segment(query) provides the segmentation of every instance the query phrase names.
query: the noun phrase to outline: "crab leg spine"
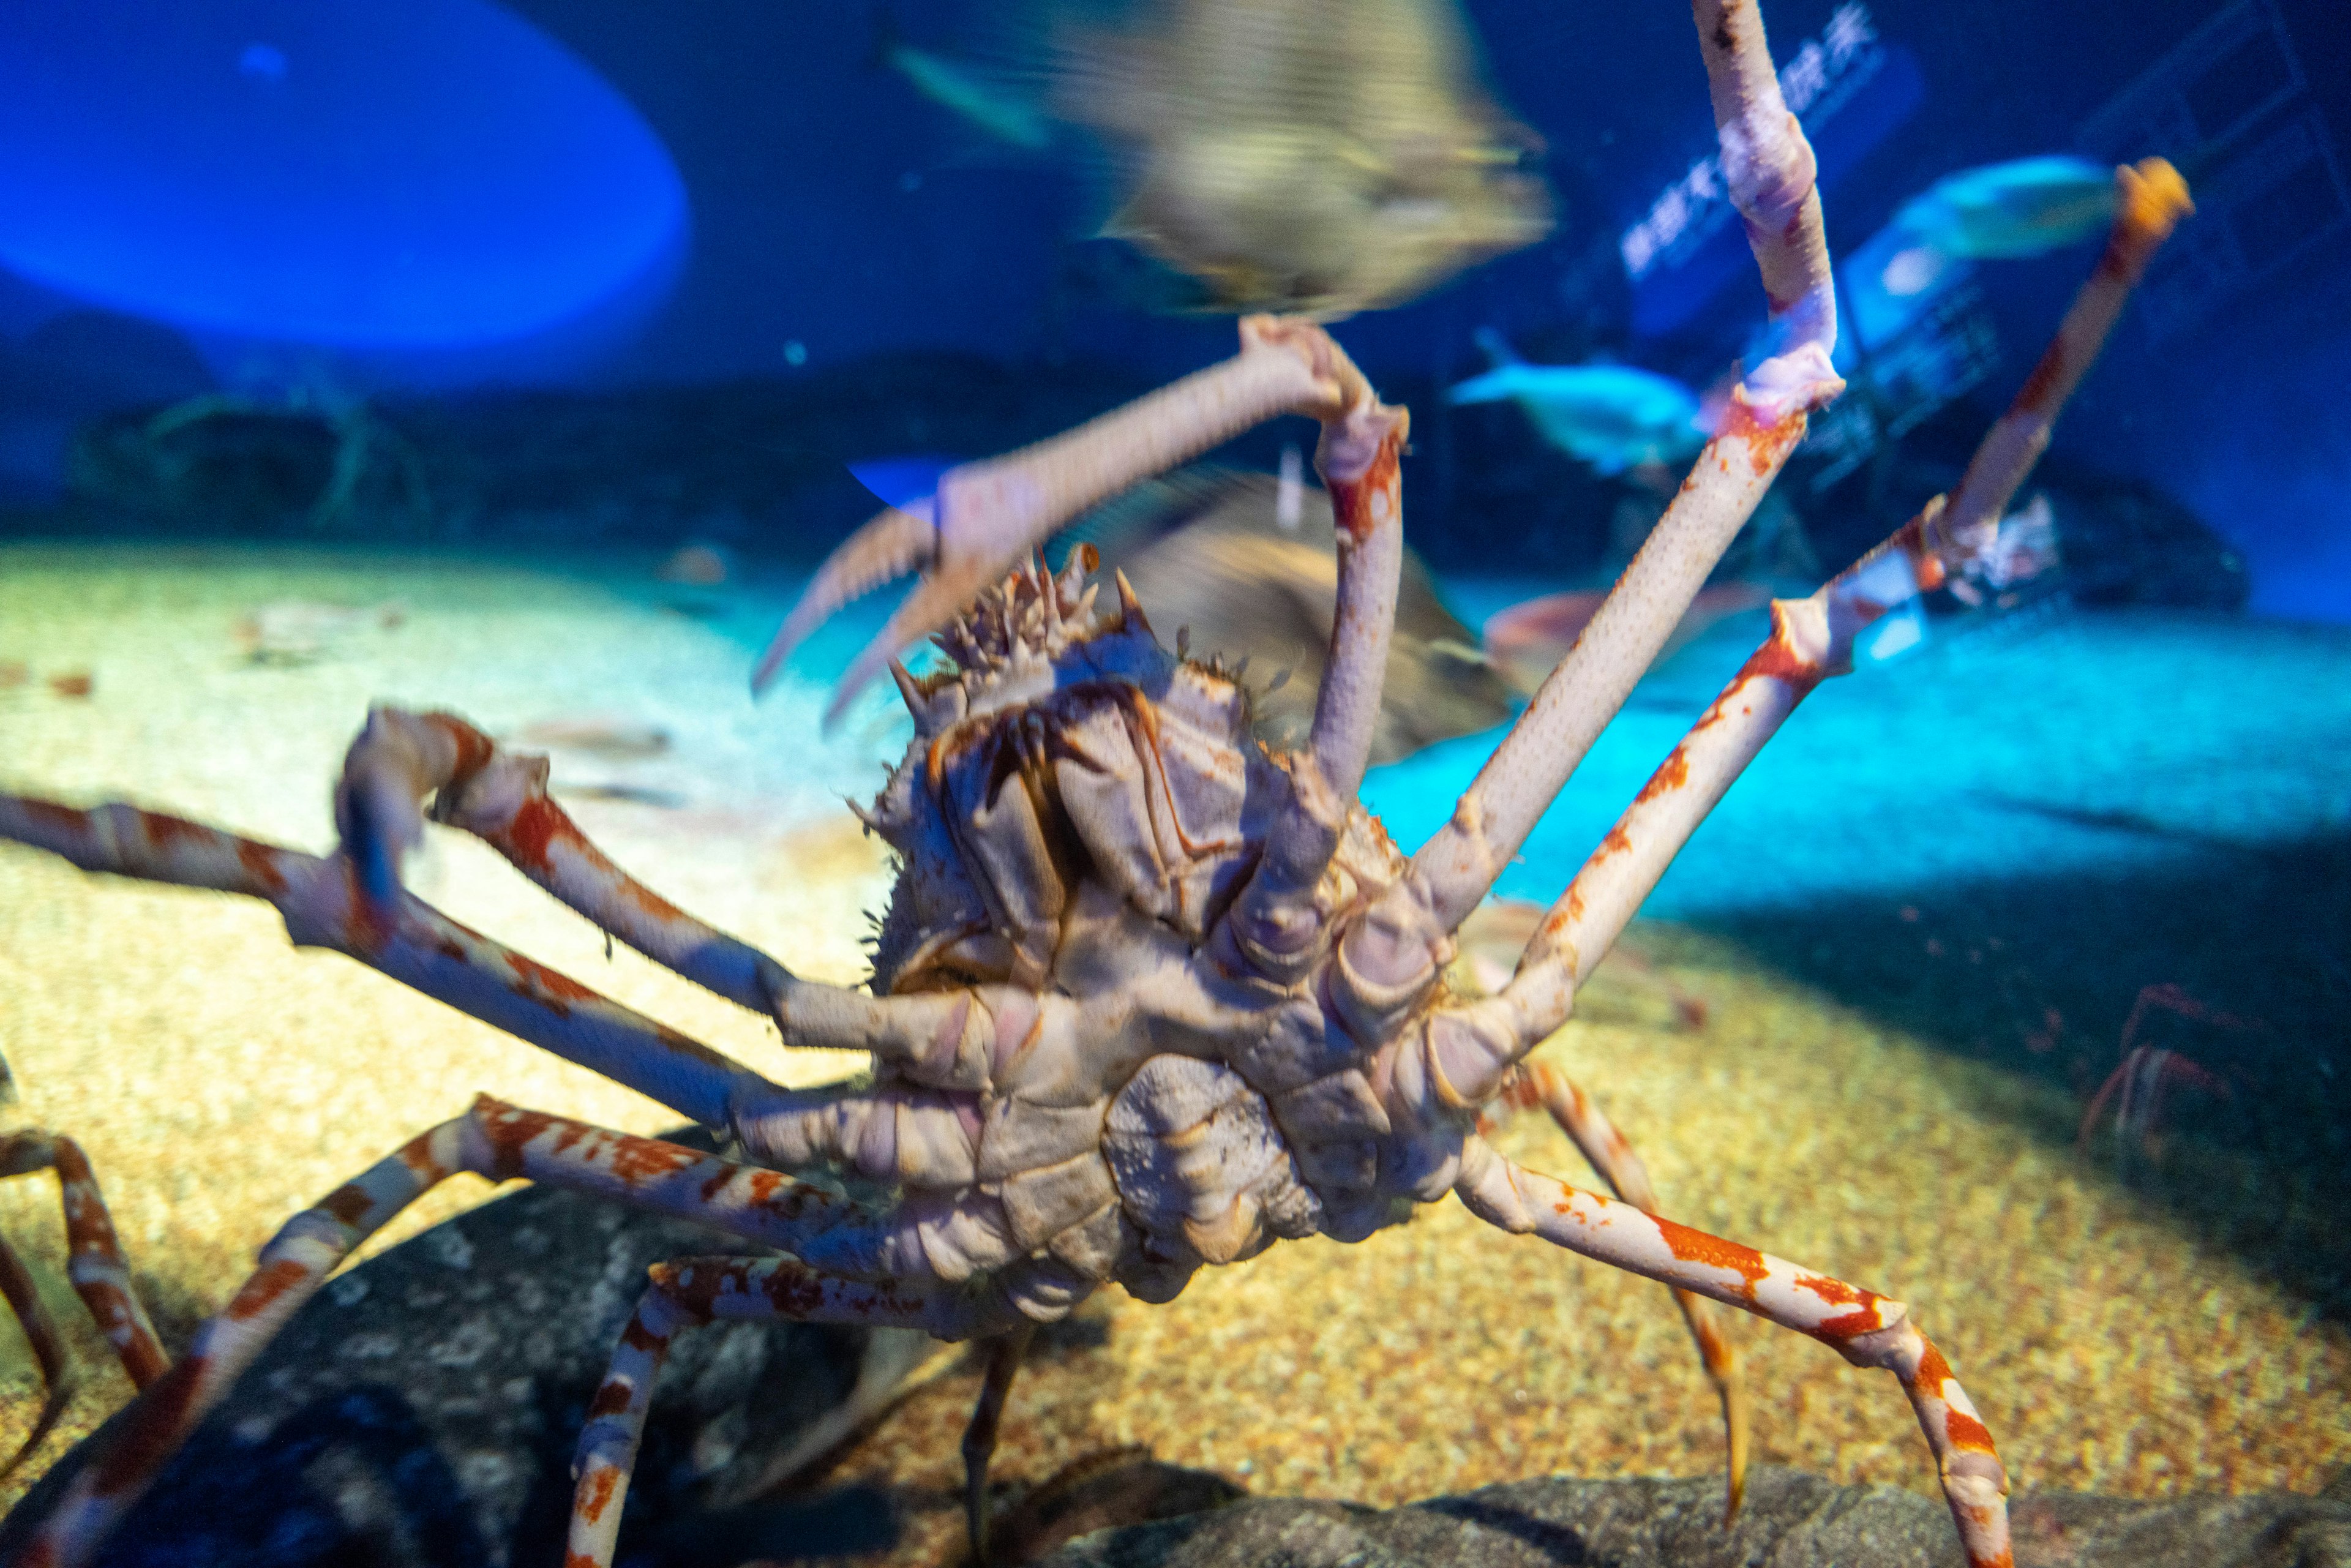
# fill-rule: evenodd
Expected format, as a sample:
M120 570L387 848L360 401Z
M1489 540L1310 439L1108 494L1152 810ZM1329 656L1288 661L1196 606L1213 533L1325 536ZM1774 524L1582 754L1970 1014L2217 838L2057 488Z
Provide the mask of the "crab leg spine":
M1737 1243L1726 1241L1514 1165L1473 1135L1464 1147L1457 1192L1470 1211L1511 1234L1532 1234L1584 1256L1737 1307L1827 1343L1855 1365L1890 1370L1903 1385L1938 1464L1939 1477L1971 1568L2013 1568L2005 1504L2008 1480L1985 1426L1938 1351L1911 1324L1903 1304Z

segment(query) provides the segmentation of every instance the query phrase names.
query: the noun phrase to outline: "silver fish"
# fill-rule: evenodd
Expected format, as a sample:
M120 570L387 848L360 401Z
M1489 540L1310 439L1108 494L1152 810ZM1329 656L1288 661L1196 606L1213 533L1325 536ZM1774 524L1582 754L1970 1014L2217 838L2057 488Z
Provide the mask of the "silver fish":
M1699 398L1676 380L1633 367L1614 364L1536 365L1520 359L1498 334L1480 329L1478 340L1496 362L1492 370L1447 389L1446 401L1457 404L1510 401L1518 404L1548 444L1610 476L1644 463L1671 463L1694 455L1705 439Z
M1893 225L1944 256L1959 259L1997 259L2037 256L2103 235L2111 227L2116 209L2115 176L2112 168L2069 156L2042 156L1982 166L1945 176L1897 211Z

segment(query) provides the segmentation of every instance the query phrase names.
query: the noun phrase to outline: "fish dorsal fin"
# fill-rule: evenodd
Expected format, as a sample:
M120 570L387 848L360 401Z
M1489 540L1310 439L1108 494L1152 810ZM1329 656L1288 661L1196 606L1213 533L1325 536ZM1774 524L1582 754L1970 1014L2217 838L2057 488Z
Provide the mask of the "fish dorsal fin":
M1077 517L1060 536L1065 542L1094 544L1106 560L1121 560L1225 504L1254 490L1270 494L1278 481L1271 476L1206 464L1192 465L1148 481Z

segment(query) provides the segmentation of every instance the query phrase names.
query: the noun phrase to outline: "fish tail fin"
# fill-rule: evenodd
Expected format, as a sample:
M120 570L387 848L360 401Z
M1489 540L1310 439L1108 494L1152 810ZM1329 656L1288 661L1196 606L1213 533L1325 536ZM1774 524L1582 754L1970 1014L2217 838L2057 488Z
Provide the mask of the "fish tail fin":
M1516 352L1499 331L1490 327L1479 327L1472 336L1478 345L1488 356L1492 365L1498 368L1524 363L1523 359Z

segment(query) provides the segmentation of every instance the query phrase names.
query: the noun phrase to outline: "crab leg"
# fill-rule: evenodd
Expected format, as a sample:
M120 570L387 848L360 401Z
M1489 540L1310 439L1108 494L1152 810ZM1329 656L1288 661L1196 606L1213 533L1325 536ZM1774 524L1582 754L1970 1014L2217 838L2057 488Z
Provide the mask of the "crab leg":
M1570 1138L1618 1198L1654 1217L1660 1208L1645 1165L1628 1141L1582 1089L1547 1061L1525 1063L1503 1093L1510 1103L1527 1108L1541 1106ZM1736 1516L1742 1500L1749 1457L1749 1409L1735 1350L1708 1310L1692 1291L1676 1286L1671 1291L1722 1406L1728 1450L1726 1520Z
M28 1433L0 1470L3 1479L39 1446L64 1414L73 1391L72 1364L63 1334L40 1296L37 1281L16 1249L0 1235L0 1299L5 1299L39 1368L44 1392L44 1401Z
M683 1329L719 1321L789 1321L925 1330L941 1338L959 1339L1012 1325L991 1314L984 1300L947 1289L888 1281L859 1282L813 1271L788 1260L718 1256L689 1258L653 1266L652 1282L624 1330L605 1379L593 1399L574 1461L576 1487L564 1568L611 1568L624 1500L656 1378L674 1336Z
M480 837L549 894L657 963L751 1011L772 1013L784 970L772 957L677 909L611 862L547 794L549 766L544 757L509 753L475 727L452 715L377 707L349 750L337 795L337 818L348 852L371 899L388 904L397 884L399 856L421 840L423 798L434 796L431 819Z
M261 1251L256 1270L223 1310L201 1328L187 1355L146 1390L126 1431L75 1480L26 1552L27 1565L83 1563L186 1437L297 1311L356 1246L432 1187L461 1171L498 1181L521 1176L702 1223L768 1245L789 1248L862 1218L847 1201L780 1175L671 1145L503 1104L484 1096L464 1115L431 1129L288 1222Z
M1316 462L1330 493L1337 528L1338 578L1329 661L1317 697L1308 744L1290 767L1290 796L1268 829L1261 862L1232 913L1232 932L1259 968L1272 975L1293 978L1312 957L1322 931L1313 908L1315 891L1337 847L1369 762L1395 616L1403 553L1399 456L1409 422L1405 413L1368 400L1325 426Z
M403 889L386 908L362 895L353 861L340 853L323 859L120 803L82 810L42 800L0 795L0 837L48 850L84 870L241 894L266 900L278 909L296 945L337 950L444 1003L640 1092L703 1124L724 1125L732 1101L779 1087L713 1049L602 997L590 988L450 920Z
M1278 414L1293 412L1325 420L1342 417L1371 396L1364 379L1327 334L1311 323L1253 316L1240 321L1241 350L1234 359L1204 370L1066 433L1018 452L947 471L931 502L883 511L831 553L754 670L753 690L764 690L792 650L841 606L913 570L922 578L877 638L856 658L837 686L827 722L901 650L941 627L962 605L1079 512Z
M1656 772L1542 923L1503 995L1523 1051L1556 1029L1568 1014L1573 990L1604 956L1688 837L1801 701L1822 681L1850 671L1853 638L1887 610L1939 583L1972 552L1984 547L2042 444L2063 397L2077 382L2116 318L2120 298L2188 207L2185 187L2168 164L2154 160L2116 172L2121 207L2106 252L2011 411L1986 437L1968 472L1980 491L1946 507L1938 497L1882 545L1805 600L1773 603L1773 631ZM1994 521L1946 530L1941 522L1962 504ZM2021 448L2020 428L2040 433Z
M997 1446L1004 1406L1034 1335L1035 1324L1027 1322L990 1344L984 1383L961 1444L967 1471L965 1500L968 1538L976 1568L985 1568L988 1562L989 1513L987 1485L988 1468Z
M1987 541L2017 490L2049 443L2055 418L2101 350L2128 296L2140 280L2154 253L2180 218L2193 212L2185 182L2168 162L2155 157L2116 171L2118 216L2093 276L2078 292L2054 339L2007 411L1980 444L1933 532L1939 554L1965 554Z
M86 1155L73 1138L39 1129L24 1129L0 1136L0 1177L54 1169L58 1180L69 1255L68 1278L136 1387L143 1389L164 1375L170 1364L136 1291L110 1214ZM29 1274L11 1249L0 1265L0 1293L5 1294L41 1365L47 1385L45 1403L30 1437L0 1469L4 1476L35 1448L63 1411L70 1392L63 1343L34 1290Z
M1452 931L1485 894L1656 656L1714 565L1766 492L1805 428L1806 415L1844 388L1830 364L1835 328L1833 284L1808 141L1781 97L1754 0L1694 0L1693 9L1714 103L1724 176L1754 250L1784 347L1736 386L1721 423L1677 496L1602 607L1488 761L1447 824L1415 854L1409 877L1389 896L1419 903L1441 931Z
M1855 1366L1883 1367L1901 1381L1937 1461L1941 1484L1972 1568L2012 1568L2006 1506L2007 1477L1985 1427L1940 1353L1911 1323L1904 1305L1737 1243L1726 1241L1518 1166L1473 1135L1466 1143L1456 1192L1470 1210L1507 1232L1535 1235L1582 1255L1735 1306L1827 1343Z

